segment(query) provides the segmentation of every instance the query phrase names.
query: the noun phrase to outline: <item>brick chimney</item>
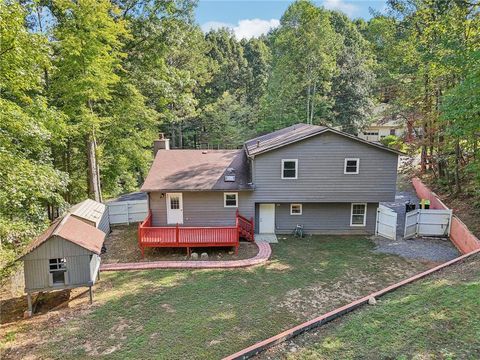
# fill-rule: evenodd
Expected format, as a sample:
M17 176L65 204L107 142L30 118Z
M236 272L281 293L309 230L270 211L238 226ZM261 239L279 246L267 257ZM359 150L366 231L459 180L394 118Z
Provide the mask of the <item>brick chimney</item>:
M159 150L169 150L170 148L169 139L165 138L164 133L159 133L159 139L155 140L154 141L153 148L153 152L154 158Z

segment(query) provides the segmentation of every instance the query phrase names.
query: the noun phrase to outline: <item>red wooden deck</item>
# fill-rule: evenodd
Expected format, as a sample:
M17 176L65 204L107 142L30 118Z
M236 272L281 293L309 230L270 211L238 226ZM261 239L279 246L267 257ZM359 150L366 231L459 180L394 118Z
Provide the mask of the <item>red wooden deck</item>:
M182 226L156 227L152 226L152 215L150 211L145 220L139 225L138 232L138 244L144 256L144 249L148 247L178 247L187 248L187 254L190 254L191 248L198 247L235 247L236 254L238 251L240 236L249 241L254 241L254 227L253 218L249 220L241 216L237 210L236 219L236 226L214 227L186 227Z

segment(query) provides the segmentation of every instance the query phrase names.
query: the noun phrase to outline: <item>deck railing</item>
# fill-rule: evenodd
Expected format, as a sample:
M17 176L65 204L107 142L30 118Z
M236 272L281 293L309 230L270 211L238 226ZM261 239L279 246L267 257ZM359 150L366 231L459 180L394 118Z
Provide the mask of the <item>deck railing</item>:
M254 241L254 220L252 216L249 220L241 215L240 215L238 209L236 213L237 222L239 227L240 235L249 241Z
M187 248L188 255L192 247L225 247L230 246L235 247L236 252L238 251L240 231L239 219L236 222L236 226L216 227L184 227L179 225L167 227L156 227L152 226L152 215L150 211L147 217L138 227L138 241L143 257L145 247L178 247Z

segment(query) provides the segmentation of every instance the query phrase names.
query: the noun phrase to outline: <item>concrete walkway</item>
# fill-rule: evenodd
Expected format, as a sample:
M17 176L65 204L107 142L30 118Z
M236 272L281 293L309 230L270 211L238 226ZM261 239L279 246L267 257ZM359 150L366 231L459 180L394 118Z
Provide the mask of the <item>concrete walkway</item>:
M112 271L135 270L158 269L211 269L238 268L247 267L261 264L266 262L271 255L271 246L266 242L258 242L257 244L259 251L257 255L249 259L224 261L159 261L147 262L125 263L120 263L102 264L100 268L101 271Z

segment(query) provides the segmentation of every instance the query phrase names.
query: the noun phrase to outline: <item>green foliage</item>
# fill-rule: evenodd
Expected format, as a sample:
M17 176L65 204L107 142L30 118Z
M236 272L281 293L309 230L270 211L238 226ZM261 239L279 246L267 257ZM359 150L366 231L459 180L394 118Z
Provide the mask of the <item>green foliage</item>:
M225 92L215 103L209 104L203 109L200 119L204 133L202 140L203 143L209 144L215 148L237 148L242 146L244 141L252 136L252 125L255 121L254 114L251 108L247 105L243 99L237 100L230 92Z
M327 96L330 90L332 79L336 72L336 56L340 48L341 36L335 32L329 20L331 15L326 11L315 6L310 1L297 1L290 6L282 17L280 23L280 27L273 32L271 41L272 55L272 70L267 93L263 101L263 118L259 127L260 131L267 131L290 125L300 121L310 123L320 123L322 119L329 117L332 104L332 99Z
M2 254L0 261L3 265L7 264L23 249L23 245L41 230L45 225L47 218L45 209L47 205L63 206L64 201L61 195L65 188L68 176L55 168L51 158L50 144L61 142L57 135L63 132L63 116L54 109L49 109L41 93L43 68L49 68L49 51L46 38L41 35L30 33L25 26L24 18L27 12L17 3L3 2L0 5L0 38L2 38L2 51L0 57L1 72L0 113L0 239L2 246Z
M388 135L380 140L380 142L384 145L397 150L404 151L406 150L406 146L403 139L398 137L394 135Z

